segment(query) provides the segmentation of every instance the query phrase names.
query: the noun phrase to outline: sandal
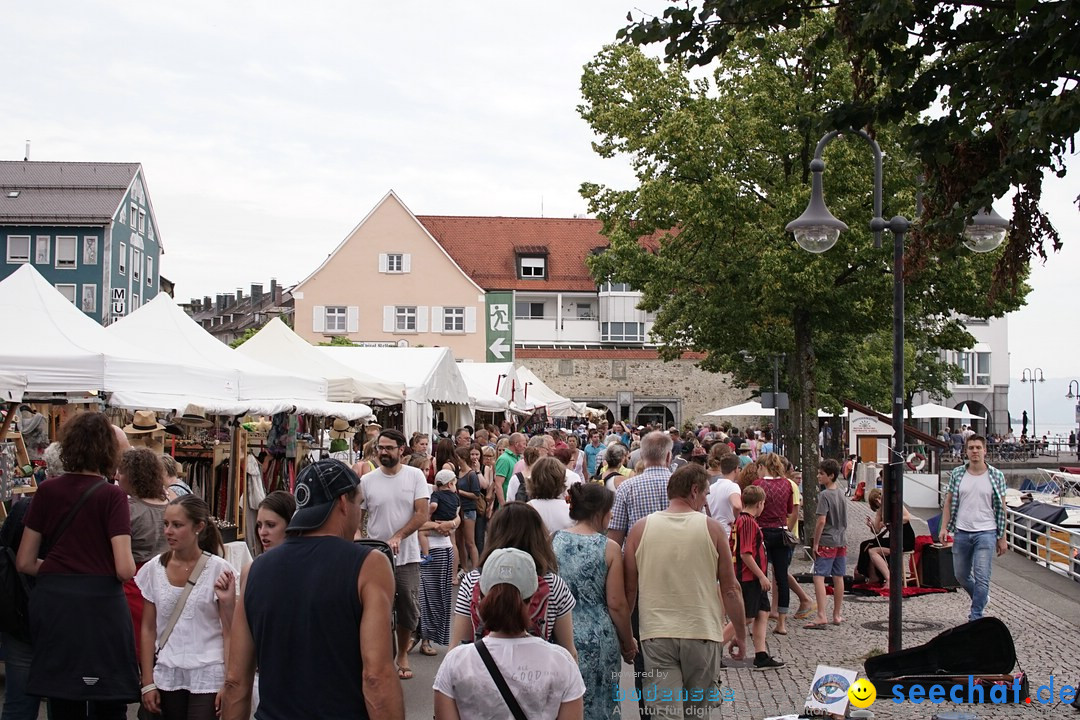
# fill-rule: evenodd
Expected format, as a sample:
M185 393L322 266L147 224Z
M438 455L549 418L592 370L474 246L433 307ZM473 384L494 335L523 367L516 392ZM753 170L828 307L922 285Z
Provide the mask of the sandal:
M429 656L435 656L438 654L436 650L432 648L430 644L426 643L422 643L419 650L422 655Z
M411 668L405 667L398 667L397 671L398 673L399 680L408 680L413 679L414 675Z
M826 622L827 623L814 623L803 625L804 629L813 630L822 630L830 628L830 624Z
M800 610L795 613L793 617L798 620L803 620L807 619L817 612L817 605L812 603L807 610Z

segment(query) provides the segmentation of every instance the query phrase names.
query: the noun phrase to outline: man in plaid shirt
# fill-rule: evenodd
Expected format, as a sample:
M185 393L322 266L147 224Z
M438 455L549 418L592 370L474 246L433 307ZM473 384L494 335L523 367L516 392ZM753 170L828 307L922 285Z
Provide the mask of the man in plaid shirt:
M968 462L954 469L950 475L944 498L942 521L944 540L948 541L950 534L954 534L952 555L956 577L972 599L969 620L981 618L988 600L993 554L1003 555L1007 548L1005 533L1006 516L1005 505L1006 482L1002 471L985 463L986 439L979 435L970 435L965 442Z
M622 545L629 531L638 520L654 512L666 510L668 506L667 488L671 473L673 439L661 430L647 433L641 442L641 460L646 464L642 473L623 482L618 486L607 533L608 538ZM635 685L639 693L639 715L644 719L647 715L646 704L641 694L643 674L645 670L643 654L639 652L635 658ZM640 642L638 610L636 604L631 619L634 637Z

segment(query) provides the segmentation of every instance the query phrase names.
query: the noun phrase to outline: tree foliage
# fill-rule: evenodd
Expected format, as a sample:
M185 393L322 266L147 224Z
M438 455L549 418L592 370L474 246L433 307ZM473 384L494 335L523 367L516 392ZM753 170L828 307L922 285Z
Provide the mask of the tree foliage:
M317 345L324 346L348 346L350 347L356 345L348 337L342 336L332 336L329 342L321 342Z
M680 67L660 64L628 45L606 47L584 70L580 111L598 136L593 146L601 156L627 155L636 173L636 188L620 189L585 183L581 190L610 240L609 250L589 260L594 277L629 283L643 292L642 308L656 313L653 331L665 359L690 351L705 352L704 369L729 372L740 382L771 385L770 354L787 354L785 389L792 393L794 425L803 441L803 472L816 468L817 407L838 407L843 399L874 400L890 386L868 368L892 351L888 341L892 307L891 248L875 248L867 223L872 216L872 160L861 139L835 141L826 152L825 192L834 215L848 220L852 229L831 252L813 256L800 249L782 228L804 209L809 192L807 166L817 140L816 115L822 107L835 107L854 94L851 68L836 42L807 51L807 45L833 18L821 13L800 28L773 36L766 45L749 36L734 42L710 79L691 80ZM912 355L910 382L934 390L949 371L937 359L937 348L962 349L973 342L955 315L995 316L1015 307L1018 295L1009 292L988 300L994 257L960 253L944 248L908 278L908 331ZM878 126L877 139L886 153L885 215L914 213L917 163L904 151L900 127Z
M1006 2L835 0L704 0L669 6L660 17L627 18L629 24L618 35L637 46L663 42L665 58L701 67L739 51L740 45L763 47L772 42L774 30L815 27L806 40L809 54L839 43L851 67L851 94L827 107L814 123L819 132L840 128L900 126L903 144L917 157L926 178L926 213L913 235L911 265L918 267L931 262L939 250L955 245L960 226L976 210L1017 187L1009 242L995 269L995 290L1019 285L1032 257L1046 258L1047 245L1059 250L1062 241L1039 205L1044 170L1064 177L1066 153L1075 151L1075 137L1080 128L1080 55L1076 38L1080 36L1080 4L1071 0ZM827 7L836 22L820 25L814 20Z

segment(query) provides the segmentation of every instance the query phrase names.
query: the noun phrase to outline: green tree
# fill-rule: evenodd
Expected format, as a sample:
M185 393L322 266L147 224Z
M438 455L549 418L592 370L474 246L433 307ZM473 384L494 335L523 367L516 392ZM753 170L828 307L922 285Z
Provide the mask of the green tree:
M1010 240L995 269L995 288L1019 286L1034 255L1046 260L1046 244L1058 250L1062 240L1040 207L1043 173L1048 171L1064 177L1066 153L1075 151L1075 137L1080 128L1080 59L1076 38L1080 36L1080 4L1071 0L1019 0L1008 2L834 0L822 3L799 0L704 0L669 6L660 17L627 18L629 23L618 36L637 45L663 43L665 59L683 61L690 66L705 66L740 50L747 41L762 46L771 42L773 30L814 26L813 34L805 37L809 51L841 42L853 76L852 93L820 108L819 130L899 125L903 144L918 158L926 178L926 215L912 237L912 263L917 266L932 262L938 248L955 245L960 226L972 212L1015 187ZM836 22L819 25L820 8L829 8Z
M229 346L234 349L239 347L252 337L259 331L260 327L250 327L242 335L230 343Z
M889 248L874 248L869 229L872 162L862 141L833 143L827 154L826 192L835 215L851 220L852 231L830 252L815 256L802 251L782 228L806 207L808 165L817 137L813 114L853 94L851 69L835 44L807 49L807 41L832 19L821 14L805 27L775 35L766 46L748 37L723 58L712 79L690 80L679 67L665 66L627 45L606 47L584 70L580 111L596 133L595 149L602 157L628 156L636 174L637 188L619 190L585 182L581 190L610 240L609 250L589 260L595 278L625 281L643 292L642 308L657 313L653 333L666 360L691 350L705 352L704 369L733 373L736 382L771 385L770 353L787 353L787 387L793 396L788 436L801 439L801 466L809 478L816 470L817 407L839 405L842 398L866 399L877 382L854 371L853 352L870 337L889 326L892 305ZM912 280L909 289L909 329L915 349L933 340L940 347L971 344L952 314L998 315L1013 306L1001 296L991 306L986 299L994 258L944 250ZM886 153L886 215L913 212L916 165L898 144L899 130L881 126L876 136ZM816 484L806 483L808 518L815 512Z
M317 344L321 346L352 346L355 344L345 336L332 336L330 342L321 342Z

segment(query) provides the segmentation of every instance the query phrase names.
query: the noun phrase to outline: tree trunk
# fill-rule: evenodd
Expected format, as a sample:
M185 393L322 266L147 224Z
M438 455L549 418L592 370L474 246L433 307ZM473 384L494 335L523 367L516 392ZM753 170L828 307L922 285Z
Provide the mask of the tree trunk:
M809 313L802 310L796 310L794 320L795 358L793 370L799 397L798 405L800 449L799 466L802 472L802 506L804 534L802 538L804 542L811 540L810 533L816 522L816 505L818 492L817 475L819 461L817 439L818 430L817 397L814 373L816 362Z

